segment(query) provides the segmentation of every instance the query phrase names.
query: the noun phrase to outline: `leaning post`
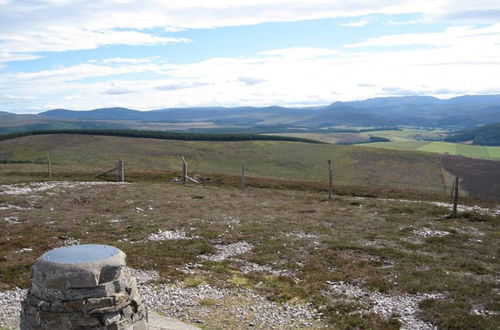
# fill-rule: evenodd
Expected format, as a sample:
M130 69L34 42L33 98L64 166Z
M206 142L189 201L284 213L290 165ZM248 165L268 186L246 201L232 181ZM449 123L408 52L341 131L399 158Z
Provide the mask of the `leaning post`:
M183 180L182 178L183 184L185 184L187 183L188 171L188 167L187 162L186 162L184 157L182 156L181 155L183 162Z

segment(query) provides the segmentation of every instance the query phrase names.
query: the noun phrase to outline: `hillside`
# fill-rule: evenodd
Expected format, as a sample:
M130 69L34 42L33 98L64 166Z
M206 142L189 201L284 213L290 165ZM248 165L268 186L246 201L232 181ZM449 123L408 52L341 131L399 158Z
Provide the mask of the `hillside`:
M324 192L214 186L203 189L168 182L116 184L71 181L33 182L33 177L22 183L7 184L13 177L0 175L0 289L0 328L5 327L8 316L17 317L21 290L29 287L30 267L35 259L52 248L73 244L108 244L122 249L127 255L127 264L134 269L143 296L150 304L150 310L192 322L209 329L270 329L279 326L283 329L399 329L402 325L409 329L495 329L499 316L491 314L497 303L498 250L498 221L494 215L495 209L461 208L459 219L445 219L451 209L445 204L334 195L334 200L326 202Z
M498 123L481 126L473 129L460 131L446 138L446 141L453 142L467 142L472 141L472 143L476 145L493 146L500 146L500 122Z
M250 177L263 177L288 180L296 180L325 183L327 175L327 162L330 158L334 164L334 181L336 185L367 187L378 187L420 191L441 194L448 194L450 186L450 176L443 168L443 161L441 156L429 153L321 144L309 144L298 142L260 141L223 142L187 141L173 141L153 139L61 134L29 136L0 142L0 160L4 162L27 162L45 164L46 156L49 152L55 169L68 174L72 171L88 173L90 177L114 166L118 155L125 160L127 172L139 178L163 171L180 173L181 167L181 154L185 157L189 164L190 173L204 175L214 174L239 176L241 162L245 164L246 174ZM500 198L500 196L482 194L481 184L489 191L500 191L500 182L488 178L490 171L500 172L500 162L492 162L480 176L473 179L482 182L469 191L470 196ZM467 171L468 163L466 158L454 171ZM39 169L43 172L46 168L42 165Z

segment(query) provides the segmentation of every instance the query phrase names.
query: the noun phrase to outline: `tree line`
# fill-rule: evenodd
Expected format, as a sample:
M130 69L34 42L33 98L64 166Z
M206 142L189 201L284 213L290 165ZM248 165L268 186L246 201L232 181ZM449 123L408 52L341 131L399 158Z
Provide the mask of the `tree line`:
M0 134L0 141L5 140L34 135L55 134L69 134L92 135L127 137L144 138L191 141L285 141L324 144L324 142L310 139L295 137L267 135L249 134L216 134L194 133L155 131L145 130L99 129L62 129L58 130L40 130L20 132L5 134Z

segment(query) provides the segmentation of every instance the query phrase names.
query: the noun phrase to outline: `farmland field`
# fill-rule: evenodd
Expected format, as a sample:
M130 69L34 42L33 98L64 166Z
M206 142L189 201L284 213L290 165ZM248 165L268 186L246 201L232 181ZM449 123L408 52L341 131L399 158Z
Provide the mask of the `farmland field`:
M452 155L456 155L473 158L496 160L500 160L500 147L492 146L487 146L469 145L456 143L442 142L407 141L402 142L387 142L371 143L362 146L364 146L403 150L411 150L424 151L443 154L446 153Z
M466 144L433 141L446 137L446 132L439 130L426 130L404 129L402 130L385 130L355 133L276 133L276 135L307 138L329 143L345 143L365 147L375 147L399 150L432 152L434 153L455 155L473 158L493 160L500 160L500 147L492 146L466 145ZM374 136L386 138L391 140L391 142L383 142L355 144L363 141L369 138L370 136Z
M440 130L409 129L404 129L400 130L385 130L365 132L359 134L367 137L372 136L377 136L387 138L394 142L413 141L423 141L438 140L443 138L447 135L446 131Z

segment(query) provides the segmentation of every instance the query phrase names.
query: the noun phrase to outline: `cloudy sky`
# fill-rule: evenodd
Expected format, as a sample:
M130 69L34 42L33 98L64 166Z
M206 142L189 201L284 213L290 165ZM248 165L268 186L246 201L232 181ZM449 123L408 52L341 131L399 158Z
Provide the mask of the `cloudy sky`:
M201 106L270 105L298 106L327 104L340 100L363 99L376 96L429 95L446 98L464 94L500 94L500 0L277 0L105 0L0 0L0 112L33 113L54 108L85 109L120 106L144 110L171 107Z

